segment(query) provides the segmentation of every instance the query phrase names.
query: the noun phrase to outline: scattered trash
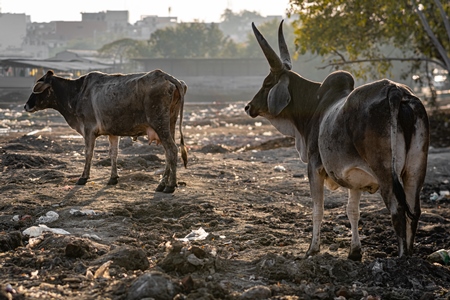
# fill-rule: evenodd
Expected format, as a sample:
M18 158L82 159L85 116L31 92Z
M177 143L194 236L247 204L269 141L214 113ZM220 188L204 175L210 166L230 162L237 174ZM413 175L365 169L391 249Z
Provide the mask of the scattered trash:
M286 168L284 166L278 165L274 167L274 171L281 172L285 172L286 170Z
M93 234L83 234L82 237L84 238L88 238L94 240L99 241L103 240L97 235Z
M450 198L450 191L446 190L441 190L443 191L439 191L439 194L435 192L432 193L429 198L430 198L431 201L441 201L441 200Z
M56 234L61 234L65 235L70 234L70 233L62 229L56 228L50 228L45 225L41 224L37 225L39 226L33 226L26 229L22 232L23 235L27 235L31 237L36 237L40 236L43 232L52 232Z
M440 196L449 197L450 195L450 191L447 190L443 190L439 192Z
M42 242L44 240L40 237L32 237L34 238L29 238L28 243L28 247L33 248Z
M32 218L32 216L28 215L23 215L21 218L20 215L14 215L12 219L11 220L11 221L16 222L21 222L19 221L25 222L23 221L31 220Z
M372 270L373 274L382 273L383 271L383 263L379 262L380 261L375 261L374 266L373 265Z
M209 233L208 233L201 227L197 230L192 230L191 233L190 233L183 238L177 238L177 240L186 242L189 241L194 241L205 240Z
M101 277L106 278L110 278L109 273L109 267L112 263L114 261L110 260L100 266L97 270L94 275L94 278L98 278Z
M5 288L5 291L8 293L15 294L17 293L15 289L10 285L12 284L7 284Z
M75 216L86 216L97 215L97 214L94 210L88 209L84 209L80 210L76 209L71 209L69 213Z
M162 175L163 174L165 170L163 169L157 169L154 173L154 175Z
M435 192L433 192L430 196L430 200L432 201L436 201L439 197L439 195Z
M44 132L51 132L52 130L52 128L48 127L44 127L43 129L35 130L32 131L26 134L28 136L36 135L37 133Z
M53 211L48 211L45 216L42 216L38 218L37 223L50 223L55 221L59 218L59 214Z
M447 265L449 265L450 263L450 255L449 250L441 249L439 250L434 252L427 257L427 260L431 262L436 263Z

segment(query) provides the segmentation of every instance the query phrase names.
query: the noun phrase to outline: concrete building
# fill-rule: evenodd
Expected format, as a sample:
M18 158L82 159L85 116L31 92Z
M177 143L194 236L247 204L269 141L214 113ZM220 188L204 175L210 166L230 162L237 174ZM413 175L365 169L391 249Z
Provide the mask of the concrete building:
M133 27L133 30L131 36L133 38L141 40L148 40L153 32L157 30L165 28L169 26L175 26L177 23L177 17L161 17L153 15L148 15L143 17L142 15L141 20L137 21Z
M29 17L24 14L0 13L0 53L4 56L13 56L18 53L22 51L22 46L27 34L27 22L29 22Z

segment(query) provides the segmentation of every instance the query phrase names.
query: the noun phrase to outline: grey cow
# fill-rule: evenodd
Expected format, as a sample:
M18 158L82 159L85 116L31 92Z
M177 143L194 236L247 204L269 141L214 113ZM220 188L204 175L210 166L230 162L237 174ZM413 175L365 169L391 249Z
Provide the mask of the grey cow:
M187 154L182 131L182 123L184 98L187 88L185 83L160 70L156 70L146 73L124 74L107 74L99 72L92 72L73 80L55 76L53 71L49 71L37 81L29 98L24 107L27 112L34 112L48 108L52 108L60 112L70 126L84 137L86 159L83 173L76 184L84 186L89 178L96 137L103 135L108 135L110 144L111 174L108 184L113 185L118 183L117 162L119 136L130 136L134 137L148 135L149 143L155 141L162 144L165 150L166 162L164 174L156 190L167 193L174 192L176 185L176 174L178 150L174 140L176 123L179 113L180 117L179 125L181 154L185 168L187 164Z
M332 73L321 83L311 81L292 71L292 64L283 34L281 21L278 33L280 56L273 50L253 23L252 25L255 36L270 65L270 73L265 79L261 88L244 109L250 117L262 116L267 119L283 134L294 137L296 146L302 161L306 163L313 203L313 225L312 240L306 255L314 255L320 251L320 228L323 217L324 201L324 185L333 190L340 186L348 189L348 200L347 213L351 226L352 238L348 259L361 260L361 244L358 232L359 212L359 203L362 192L374 193L379 191L390 214L395 232L398 239L398 255L412 255L414 240L421 212L420 207L419 194L425 178L429 143L429 124L426 111L422 103L407 86L385 79L354 88L354 79L348 72L340 71Z

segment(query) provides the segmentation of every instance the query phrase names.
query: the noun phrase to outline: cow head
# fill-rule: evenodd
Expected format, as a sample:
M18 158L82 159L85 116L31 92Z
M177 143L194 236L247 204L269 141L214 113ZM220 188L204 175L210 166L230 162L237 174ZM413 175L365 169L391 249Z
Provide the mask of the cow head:
M278 116L284 108L288 105L291 100L291 97L289 91L289 71L291 70L292 66L290 55L285 41L282 28L283 20L280 24L278 32L278 41L280 53L279 57L253 23L252 24L253 31L258 42L270 66L270 74L265 78L261 88L245 108L246 113L253 118L259 115L268 118L272 118Z
M33 112L45 109L50 107L53 100L52 85L53 75L54 75L53 71L49 70L46 74L37 81L33 88L32 93L24 107L27 112Z

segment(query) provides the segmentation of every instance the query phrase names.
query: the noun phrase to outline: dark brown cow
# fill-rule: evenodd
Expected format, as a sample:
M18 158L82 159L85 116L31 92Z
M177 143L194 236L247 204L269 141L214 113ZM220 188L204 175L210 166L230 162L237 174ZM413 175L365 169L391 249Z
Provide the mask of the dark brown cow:
M311 195L313 200L313 227L312 240L306 255L314 255L320 251L320 228L323 217L324 201L324 185L331 189L342 187L347 188L349 193L347 211L351 226L352 236L350 251L348 257L355 260L362 260L361 245L358 232L359 212L359 203L362 192L374 193L379 191L391 215L392 223L398 239L399 256L412 254L414 240L420 214L419 194L425 178L429 140L429 125L426 110L421 102L408 87L385 79L355 88L353 78L349 73L340 71L330 74L323 83L313 82L302 77L291 70L291 60L283 35L281 22L278 33L280 54L279 57L252 23L254 33L270 65L270 73L265 79L262 87L244 109L252 117L261 116L267 119L283 134L294 137L301 160L307 164Z
M111 174L108 184L113 185L118 183L117 162L119 136L130 136L134 137L148 135L149 143L155 141L162 144L165 150L166 162L164 174L156 190L168 193L174 192L176 185L177 154L178 150L174 140L177 117L180 115L179 129L180 133L181 153L185 168L187 164L187 151L183 141L182 124L184 98L187 88L184 82L179 80L160 70L155 70L147 73L125 74L108 74L97 72L92 72L73 80L55 76L53 72L49 71L35 83L33 91L24 107L27 112L34 112L48 108L52 108L60 112L70 126L84 137L86 158L84 170L76 184L83 185L89 180L91 161L93 156L95 141L98 136L108 135L110 144Z

